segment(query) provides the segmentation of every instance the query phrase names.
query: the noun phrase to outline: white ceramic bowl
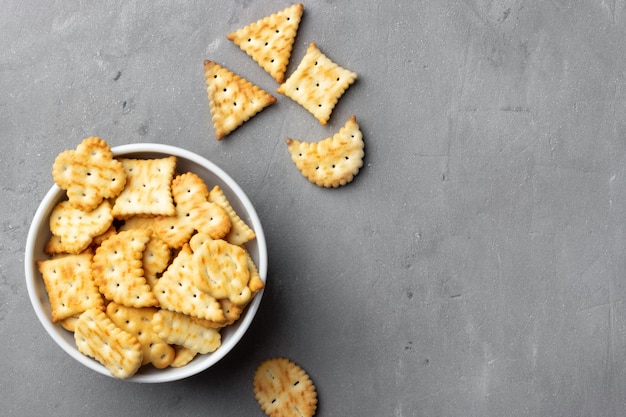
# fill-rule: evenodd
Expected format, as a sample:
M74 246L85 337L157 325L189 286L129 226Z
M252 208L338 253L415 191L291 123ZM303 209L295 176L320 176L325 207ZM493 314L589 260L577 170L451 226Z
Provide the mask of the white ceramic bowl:
M256 233L256 239L246 244L247 248L256 264L262 280L266 282L267 268L267 249L263 230L257 214L249 199L235 181L220 168L203 157L183 149L167 145L142 143L125 145L112 148L114 155L142 159L158 158L173 155L177 156L177 171L181 173L191 171L203 178L210 190L214 185L219 185L238 214ZM25 253L25 274L28 293L37 316L47 332L58 345L73 358L89 368L104 375L111 376L108 370L98 362L84 355L77 350L72 333L65 330L59 325L52 322L50 305L43 281L37 267L37 261L48 258L44 251L44 247L51 235L49 228L49 217L52 210L60 201L66 198L65 192L54 184L46 195L35 213L28 235ZM203 371L215 364L234 348L249 327L257 311L263 295L261 290L248 306L236 324L228 327L222 331L222 344L215 352L197 356L191 363L179 368L156 369L150 366L143 366L129 381L149 383L159 383L183 379Z

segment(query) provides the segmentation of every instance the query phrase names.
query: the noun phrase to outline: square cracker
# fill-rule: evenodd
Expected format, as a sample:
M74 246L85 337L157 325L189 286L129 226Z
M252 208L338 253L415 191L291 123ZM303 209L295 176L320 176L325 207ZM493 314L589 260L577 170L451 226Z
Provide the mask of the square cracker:
M345 91L357 79L357 74L340 66L332 61L319 50L315 43L311 43L305 55L295 71L289 77L285 82L278 87L277 92L285 95L298 103L315 116L321 125L326 125L336 104Z
M204 60L204 67L208 98L217 140L220 140L235 130L245 122L268 106L276 102L276 98L256 85L214 62L209 60Z
M153 327L158 335L170 344L182 346L196 352L203 354L215 351L221 344L221 335L218 329L206 326L199 321L187 315L176 312L165 310L160 310L153 315L152 323Z
M38 268L42 275L49 298L52 311L52 322L58 322L81 313L91 308L104 308L104 302L92 277L91 270L93 253L87 252L76 255L63 255L38 262Z
M177 159L174 155L165 158L144 160L140 159L121 158L120 160L125 169L127 180L126 186L115 200L112 210L113 217L120 219L128 218L136 215L153 216L161 215L170 216L176 214L171 191L171 183L174 176Z
M302 4L295 4L279 12L266 17L228 34L226 38L236 44L251 57L280 84L283 82L304 8Z

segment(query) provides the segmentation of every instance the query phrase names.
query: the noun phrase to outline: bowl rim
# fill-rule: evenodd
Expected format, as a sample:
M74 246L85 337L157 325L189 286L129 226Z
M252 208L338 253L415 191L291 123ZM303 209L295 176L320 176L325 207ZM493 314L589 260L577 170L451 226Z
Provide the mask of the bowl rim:
M51 317L43 308L37 294L35 280L40 274L36 266L34 255L39 225L46 220L52 203L64 191L54 183L41 201L31 221L25 248L25 277L28 295L36 315L50 337L70 356L87 367L103 375L115 378L105 367L95 360L79 352L76 347L60 335L59 324L53 323ZM134 143L112 147L111 151L116 157L140 153L163 154L163 156L172 155L185 159L202 166L213 173L230 188L244 208L256 235L256 243L259 257L257 267L262 281L266 284L268 263L267 247L263 230L258 214L245 192L223 169L202 156L182 148L170 145L154 143ZM255 316L260 304L264 290L262 289L247 306L244 315L239 321L237 329L216 351L179 368L170 368L149 374L137 374L123 380L144 383L157 383L181 380L197 374L216 364L234 348L246 332Z

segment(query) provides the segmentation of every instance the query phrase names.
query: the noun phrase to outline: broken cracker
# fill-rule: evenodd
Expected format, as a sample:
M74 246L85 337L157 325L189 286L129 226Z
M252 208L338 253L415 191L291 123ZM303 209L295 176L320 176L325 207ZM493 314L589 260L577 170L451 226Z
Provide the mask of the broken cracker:
M126 173L121 163L114 159L110 147L103 139L96 137L90 137L83 140L75 150L67 150L57 155L52 168L52 175L55 182L60 188L67 191L68 200L73 207L85 211L90 211L97 207L104 199L116 197L126 185Z
M96 250L93 260L93 274L100 291L107 300L130 307L148 307L157 306L158 302L150 287L146 282L142 265L143 253L151 235L151 231L143 229L135 229L120 232L104 241Z
M231 227L229 231L223 239L232 244L237 245L242 245L251 240L255 239L256 235L253 229L245 222L239 216L231 205L228 199L219 185L215 185L211 190L209 194L209 201L217 203L226 210L230 218L231 223Z
M253 379L254 394L264 412L271 417L311 417L316 413L318 400L316 388L308 375L300 366L285 358L272 358L262 362L256 370Z
M113 323L123 330L135 336L140 343L142 348L143 355L142 366L150 363L158 369L165 368L171 364L175 357L175 352L174 348L156 334L152 326L152 318L159 309L153 308L140 308L126 307L111 301L107 306L106 313Z
M268 73L272 76L277 83L281 84L284 80L285 73L289 62L294 42L304 9L303 4L295 4L277 13L268 16L228 34L226 38L238 46L251 57Z
M341 186L351 182L358 173L363 164L364 146L362 135L354 114L336 134L319 142L305 142L289 138L286 141L292 159L304 177L314 184L328 188Z
M203 354L215 351L221 344L221 337L219 330L209 327L203 325L199 322L184 314L172 311L162 309L153 315L152 323L153 327L159 336L171 344L183 346L195 352Z
M48 294L52 313L52 322L58 322L79 314L91 308L104 308L104 302L92 277L91 270L93 253L89 252L83 254L73 255L64 255L36 262L43 279Z
M204 67L208 98L217 140L221 140L251 118L268 106L276 102L276 98L255 85L224 67L210 60L204 60Z
M123 379L133 376L142 364L142 350L141 345L135 336L117 327L101 309L89 309L80 315L76 323L74 336L77 347L80 352L95 359L105 366L113 376Z
M198 353L188 348L182 346L174 345L175 353L175 358L169 366L173 368L178 368L186 365L193 360Z
M171 193L171 183L174 175L177 159L175 155L163 158L155 159L141 159L121 158L120 160L124 167L127 177L127 184L115 200L112 210L114 218L122 219L138 215L147 216L167 215L166 216L174 215L175 209Z
M305 55L295 71L291 74L287 80L278 87L277 92L290 98L298 103L315 116L321 125L326 125L337 102L347 89L357 79L357 74L340 66L332 61L319 50L315 43L311 43Z

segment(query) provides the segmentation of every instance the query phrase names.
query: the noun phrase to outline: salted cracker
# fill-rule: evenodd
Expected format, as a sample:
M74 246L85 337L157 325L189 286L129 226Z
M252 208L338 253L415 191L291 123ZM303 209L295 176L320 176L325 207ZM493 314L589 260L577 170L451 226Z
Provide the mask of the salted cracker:
M91 308L104 308L104 301L98 290L91 273L92 257L91 251L76 255L62 255L37 262L37 265L43 279L50 303L53 322L60 322L70 317L75 316Z
M81 314L76 323L74 337L78 350L82 353L95 359L105 366L113 376L123 379L128 378L135 374L142 364L143 354L140 342L131 334L121 329L114 324L104 311L97 309L89 309Z
M162 309L174 311L204 319L216 322L225 322L224 314L219 303L216 298L200 290L195 284L194 274L195 274L192 263L192 253L188 244L181 249L172 262L153 287L153 291Z
M152 323L153 327L159 336L170 344L182 346L195 352L203 354L212 352L221 346L221 335L219 330L205 326L198 321L187 315L172 311L160 309L153 317Z
M123 219L138 215L147 216L164 215L168 216L176 214L171 191L171 184L175 171L177 159L174 155L168 157L155 159L143 159L121 158L120 161L123 165L127 176L127 184L115 200L112 210L114 218Z
M80 210L89 211L97 207L104 199L116 197L124 188L126 181L126 173L121 163L114 159L110 147L103 139L96 137L90 137L84 139L75 150L67 150L59 154L54 161L52 169L52 175L55 182L60 188L67 191L68 200L72 206Z
M205 77L211 113L217 140L221 140L251 118L268 106L276 102L276 98L259 87L228 69L210 60L204 60Z
M351 182L358 173L363 164L364 150L363 138L354 114L336 134L319 142L306 142L288 138L286 141L291 158L302 175L314 184L328 188L341 186Z
M304 8L302 4L294 4L279 12L265 17L227 35L227 39L236 44L255 61L280 84L283 82Z
M52 245L47 249L51 252L61 250L66 253L77 254L88 248L93 238L107 231L112 224L113 219L110 202L107 200L102 201L97 207L90 211L74 208L67 199L57 204L50 214L49 223L51 233L60 239L55 243L59 245L54 250Z
M337 102L351 84L358 78L356 73L340 66L332 61L318 49L315 43L311 43L305 55L295 71L291 74L287 80L278 87L277 92L286 96L297 102L312 114L322 125L326 125Z
M96 250L93 260L93 274L100 291L106 299L128 307L150 307L157 306L158 302L146 281L144 275L142 260L144 251L150 239L151 231L143 229L134 229L132 230L122 231L104 241Z
M311 417L316 413L318 400L316 388L308 375L300 366L285 358L272 358L262 362L256 370L253 379L254 394L264 412L271 417Z
M159 309L153 308L140 308L126 307L111 301L106 308L106 314L116 326L129 333L135 336L141 345L143 358L142 365L151 364L158 369L162 369L170 365L174 359L176 355L174 348L156 334L152 326L152 318Z

